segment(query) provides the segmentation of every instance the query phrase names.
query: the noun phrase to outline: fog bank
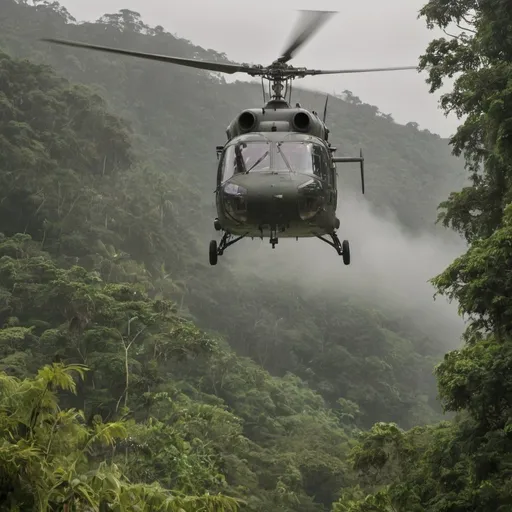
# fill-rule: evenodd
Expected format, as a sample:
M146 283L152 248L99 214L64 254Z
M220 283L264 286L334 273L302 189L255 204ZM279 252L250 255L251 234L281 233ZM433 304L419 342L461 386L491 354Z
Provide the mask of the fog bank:
M383 312L390 311L399 316L408 316L424 332L445 340L447 351L461 344L459 339L465 325L457 313L457 305L440 296L434 301L434 288L428 281L446 268L454 259L465 251L465 246L461 239L454 236L452 241L447 242L431 234L423 233L413 236L405 232L391 212L384 216L375 214L365 198L341 197L338 213L341 223L339 233L340 239L349 239L351 249L351 264L347 267L332 247L317 239L280 239L274 251L267 240L244 240L228 249L219 260L219 265L230 265L237 280L237 286L250 285L250 275L254 273L268 280L270 286L275 286L275 279L292 280L300 286L305 294L322 291L338 297L352 297L366 302Z

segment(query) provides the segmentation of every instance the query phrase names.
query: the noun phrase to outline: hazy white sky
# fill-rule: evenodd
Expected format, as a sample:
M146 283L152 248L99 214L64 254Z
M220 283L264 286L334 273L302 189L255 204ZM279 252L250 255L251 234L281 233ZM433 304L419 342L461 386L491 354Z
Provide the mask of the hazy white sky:
M61 0L61 4L67 7L71 14L80 21L94 21L102 15L126 8L139 12L146 24L162 25L166 30L205 48L211 48L224 53L233 61L268 64L278 56L287 40L289 32L297 16L296 9L335 10L339 11L301 51L293 61L292 65L319 68L346 68L415 65L431 39L440 34L427 30L423 19L417 20L418 11L427 0L363 0L356 2L333 0L318 0L314 2L303 0L260 0L253 2L234 0L188 0L184 2L156 0ZM393 72L306 78L295 82L296 86L302 86L328 92L340 93L347 88L364 101L378 106L382 112L392 114L396 121L402 123L414 121L434 132L447 137L455 131L458 121L455 117L446 118L438 106L439 95L429 95L424 75L413 70ZM235 78L241 80L245 76L237 74Z

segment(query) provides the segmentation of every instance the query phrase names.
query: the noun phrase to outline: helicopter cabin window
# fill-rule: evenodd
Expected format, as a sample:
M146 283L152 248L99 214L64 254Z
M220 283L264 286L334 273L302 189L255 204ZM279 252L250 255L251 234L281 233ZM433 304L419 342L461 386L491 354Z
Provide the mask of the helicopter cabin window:
M243 143L234 144L227 147L223 156L222 164L223 168L222 181L223 182L231 178L234 174L261 171L266 171L270 170L270 144L267 142L241 142Z
M276 160L274 168L288 168L295 172L307 174L313 174L324 180L328 180L327 168L328 170L328 160L324 148L317 144L302 142L283 142L277 144Z

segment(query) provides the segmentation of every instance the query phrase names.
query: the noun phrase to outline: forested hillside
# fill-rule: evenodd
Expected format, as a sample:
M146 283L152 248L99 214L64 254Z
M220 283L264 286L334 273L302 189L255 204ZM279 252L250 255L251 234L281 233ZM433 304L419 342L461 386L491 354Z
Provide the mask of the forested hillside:
M137 231L132 219L154 198L138 187L139 202L126 200L134 180L143 180L131 154L128 134L120 120L108 113L99 97L56 76L50 69L0 54L2 85L0 156L2 201L0 253L1 349L0 424L2 441L0 501L7 510L58 509L60 504L112 502L145 504L144 510L198 510L198 503L209 502L214 510L231 510L232 500L205 496L220 492L247 499L249 510L288 509L317 510L328 507L349 477L344 460L350 443L347 433L354 428L358 413L356 405L342 399L337 414L327 408L322 398L292 374L276 379L250 361L235 355L221 339L200 331L180 314L179 307L165 299L167 289L179 285L163 273L152 278L142 265L116 246L142 245L144 231ZM157 202L150 202L142 227L156 232L167 216ZM127 480L159 484L173 490L172 496L156 487L130 485ZM68 373L88 369L83 380L74 385ZM55 394L60 387L67 391L60 399L65 408L58 410ZM114 450L111 446L118 437L125 440Z
M206 247L211 231L215 160L214 147L225 138L224 127L242 107L261 103L260 89L246 84L225 84L203 72L171 68L128 59L67 50L36 42L44 34L141 48L148 51L220 59L224 57L200 49L160 29L147 27L130 11L104 16L97 24L72 24L68 14L56 4L37 3L36 7L11 0L2 0L3 19L0 40L11 55L49 63L62 75L89 86L96 102L105 97L111 110L131 124L119 139L130 140L130 157L101 151L100 161L90 164L101 173L101 183L69 183L70 194L81 194L67 220L72 233L59 233L59 255L71 256L87 268L94 268L98 259L123 252L144 267L155 293L175 298L182 313L202 327L224 333L237 353L249 356L277 376L292 371L313 386L336 409L340 397L354 401L361 410L360 424L367 426L378 420L394 420L407 427L426 420L439 408L435 400L435 382L430 370L447 346L458 344L457 328L428 307L432 292L424 285L425 309L408 310L410 298L390 308L394 293L381 286L370 285L365 297L387 297L362 303L357 282L350 286L335 255L316 245L315 257L334 258L341 287L326 293L323 281L298 282L297 275L262 270L256 273L243 264L253 242L236 248L236 257L213 269L206 266ZM457 182L458 162L449 156L449 147L439 137L395 124L376 115L376 108L351 101L333 100L330 115L334 139L363 145L369 162L368 170L375 208L387 209L395 202L395 213L418 230L429 228L421 217L435 217L435 204L445 197L440 192L446 185L445 173ZM313 107L324 99L299 90L299 100ZM400 179L400 187L410 187L405 194L397 191L396 172L397 168L407 168L408 180ZM109 170L118 169L131 158L128 172L113 174ZM49 221L45 202L37 213ZM86 196L99 188L92 207ZM83 226L86 218L92 214L98 217ZM232 275L233 265L243 276ZM279 256L287 254L284 243ZM97 244L107 245L102 253ZM296 270L302 275L308 266ZM226 288L234 279L238 285Z
M41 37L60 37L183 57L226 61L226 56L194 45L173 35L162 27L148 27L137 13L127 10L105 15L95 23L74 23L72 16L55 2L36 2L36 8L23 1L1 0L3 17L0 38L3 47L14 57L31 57L34 61L48 63L64 76L74 81L90 85L103 97L108 99L113 111L130 121L137 136L136 146L145 150L154 163L169 168L176 179L184 180L189 189L202 191L209 207L215 174L215 146L225 141L225 129L234 116L249 105L258 106L262 103L261 84L227 83L222 78L203 71L148 62L143 60L53 46L36 41ZM375 106L364 104L350 92L345 102L335 96L329 103L330 138L342 154L352 154L362 147L365 153L367 173L367 201L381 213L388 208L397 213L402 224L415 230L434 228L437 204L450 192L462 186L463 166L451 154L447 143L434 134L418 130L413 122L405 127L394 123ZM308 108L322 111L326 96L301 89L299 80L295 85L295 99ZM360 187L357 172L343 171L342 186L359 193ZM184 211L182 204L177 214L188 220L193 208ZM198 217L192 225L195 232L202 227L203 217Z
M76 503L142 503L150 510L199 510L199 503L209 502L213 510L230 510L239 505L248 511L328 511L346 488L355 488L359 466L350 467L349 452L357 431L390 420L405 428L436 421L441 417L432 370L447 348L458 345L457 326L427 305L432 293L426 286L421 315L404 305L423 292L404 290L405 300L384 280L359 286L342 278L352 267L334 272L340 283L327 285L298 257L294 272L277 270L283 259L251 269L248 249L241 248L216 268L208 267L205 248L210 234L216 145L224 140L224 127L243 106L260 104L259 89L247 84L228 84L204 73L46 46L35 41L42 36L60 36L177 55L224 59L172 36L160 27L149 28L131 11L105 16L95 24L75 24L57 3L0 0L0 313L1 426L6 456L1 458L0 498L11 508L53 510ZM422 236L425 247L437 238L433 225L437 203L463 184L460 161L451 156L447 141L411 126L399 126L350 95L331 101L332 138L348 153L362 145L369 162L369 215L395 213L395 228L407 241ZM298 100L316 109L323 101L320 95L298 90ZM358 190L358 182L347 173L347 190ZM85 374L72 383L72 371Z

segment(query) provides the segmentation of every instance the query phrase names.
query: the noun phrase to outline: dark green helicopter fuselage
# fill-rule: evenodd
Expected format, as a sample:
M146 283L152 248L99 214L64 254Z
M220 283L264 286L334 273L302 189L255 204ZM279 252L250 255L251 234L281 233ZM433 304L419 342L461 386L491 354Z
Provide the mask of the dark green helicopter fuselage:
M233 235L243 235L253 237L271 237L274 233L281 237L310 237L332 233L340 226L336 215L337 199L336 168L329 148L323 139L313 135L295 132L248 133L231 139L222 150L218 168L216 198L218 220L224 231ZM246 156L251 150L253 155Z

